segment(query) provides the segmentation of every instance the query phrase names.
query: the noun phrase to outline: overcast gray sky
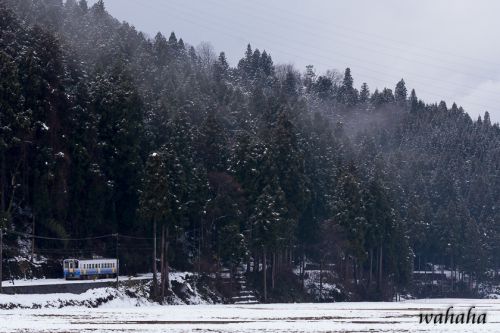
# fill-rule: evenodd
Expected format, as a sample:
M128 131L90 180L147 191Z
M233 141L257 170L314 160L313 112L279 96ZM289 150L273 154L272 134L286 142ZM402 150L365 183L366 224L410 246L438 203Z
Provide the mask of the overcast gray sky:
M138 0L105 0L107 10L118 19L127 21L152 37L159 31L168 36L172 30L186 42L194 46L203 41L209 41L217 51L225 51L232 65L236 65L239 58L243 56L247 43L251 43L252 47L267 50L272 56L275 63L291 63L303 71L306 65L313 64L318 75L330 68L341 70L350 66L357 87L366 81L372 92L377 88L389 87L393 89L398 80L404 77L408 88L415 88L418 96L428 102L444 100L450 105L454 101L463 106L474 118L488 110L494 122L500 122L500 0L416 0L412 1L390 0L352 0L338 1L316 0Z

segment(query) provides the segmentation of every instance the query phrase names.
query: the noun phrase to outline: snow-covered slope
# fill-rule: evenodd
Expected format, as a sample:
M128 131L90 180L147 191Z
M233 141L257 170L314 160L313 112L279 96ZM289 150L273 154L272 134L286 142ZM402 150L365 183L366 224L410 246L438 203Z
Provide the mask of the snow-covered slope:
M111 288L99 288L91 289L81 294L60 293L48 294L26 294L10 295L0 294L0 309L12 309L16 308L25 309L55 308L70 307L85 307L89 308L104 307L143 306L154 305L149 300L149 294L151 283L149 275L144 275L132 278L120 278L121 284L119 289ZM207 304L222 303L223 299L213 290L208 286L198 282L196 276L191 273L181 272L171 272L170 277L173 291L167 295L167 302L170 304ZM42 279L38 280L15 281L16 285L38 285L64 283L79 283L79 281L68 281L56 279ZM134 283L127 286L127 280L144 280L144 283Z

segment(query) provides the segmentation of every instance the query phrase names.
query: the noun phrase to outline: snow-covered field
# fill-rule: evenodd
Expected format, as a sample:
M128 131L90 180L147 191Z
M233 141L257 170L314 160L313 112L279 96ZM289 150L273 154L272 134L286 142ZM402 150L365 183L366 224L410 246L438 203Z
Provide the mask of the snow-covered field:
M49 309L25 310L17 309L0 311L0 332L7 332L475 332L500 332L500 301L494 300L443 299L441 300L422 300L393 303L380 302L305 304L216 305L189 305L163 306L155 305L136 307L124 302L112 302L98 308L67 307L60 309ZM419 313L444 312L452 304L455 312L466 311L471 305L475 306L475 313L487 312L487 324L419 324Z

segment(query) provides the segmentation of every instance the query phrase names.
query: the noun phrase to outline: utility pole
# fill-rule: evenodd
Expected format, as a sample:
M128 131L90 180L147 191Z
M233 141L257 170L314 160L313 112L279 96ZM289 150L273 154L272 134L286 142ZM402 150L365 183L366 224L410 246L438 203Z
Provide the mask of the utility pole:
M116 238L116 258L117 262L116 273L116 287L117 291L119 287L119 265L120 267L119 258L119 252L118 254L119 246L119 234L117 233L115 234Z
M31 259L32 263L34 262L34 258L35 242L35 216L33 213L32 224L32 242L31 255Z
M3 265L3 229L4 228L0 227L0 295L2 292L2 280L3 273L2 269Z

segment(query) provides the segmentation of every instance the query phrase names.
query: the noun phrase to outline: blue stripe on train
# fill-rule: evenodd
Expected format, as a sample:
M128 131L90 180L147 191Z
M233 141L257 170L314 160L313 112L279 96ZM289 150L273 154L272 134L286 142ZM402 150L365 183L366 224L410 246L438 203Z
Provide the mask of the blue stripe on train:
M97 269L85 269L85 274L83 274L82 270L80 269L74 269L74 273L70 273L69 270L64 270L64 276L67 277L78 277L78 279L81 275L88 275L86 276L94 275L115 274L111 268L104 268L99 270Z

